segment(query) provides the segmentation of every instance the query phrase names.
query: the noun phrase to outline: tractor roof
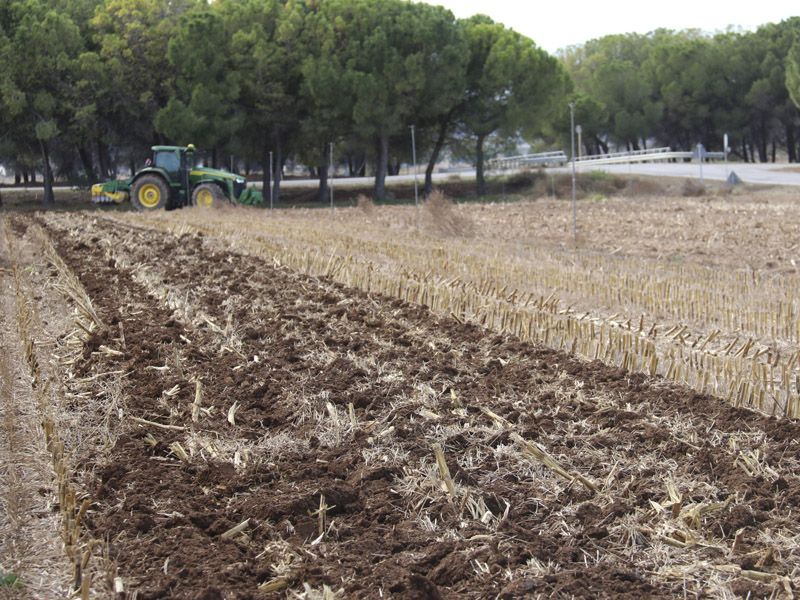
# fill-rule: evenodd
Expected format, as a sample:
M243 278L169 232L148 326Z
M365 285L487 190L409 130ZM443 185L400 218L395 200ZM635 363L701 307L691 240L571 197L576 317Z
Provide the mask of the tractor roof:
M151 147L152 151L156 152L161 151L186 151L190 149L194 153L195 149L194 145L190 144L188 147L180 146L157 145Z

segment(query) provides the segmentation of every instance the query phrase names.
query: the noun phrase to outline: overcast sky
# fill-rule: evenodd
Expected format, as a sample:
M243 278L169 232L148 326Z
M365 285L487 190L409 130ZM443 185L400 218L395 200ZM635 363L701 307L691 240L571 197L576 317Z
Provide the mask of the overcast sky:
M459 19L482 13L534 40L538 46L553 54L559 49L611 34L634 32L644 34L661 27L676 30L696 28L709 32L723 31L730 25L752 30L765 23L776 22L800 14L800 4L786 0L741 0L725 4L709 0L669 0L658 2L647 2L627 0L429 0L427 4L442 5L449 8Z

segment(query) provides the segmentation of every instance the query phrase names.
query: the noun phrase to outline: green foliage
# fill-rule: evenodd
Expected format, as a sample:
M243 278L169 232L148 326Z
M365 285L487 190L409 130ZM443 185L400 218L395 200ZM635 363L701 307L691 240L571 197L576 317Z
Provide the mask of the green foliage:
M304 40L309 51L302 63L303 81L301 92L308 118L304 125L305 136L325 143L351 134L378 148L375 199L383 200L383 181L387 170L389 138L397 134L407 135L407 127L412 124L431 123L459 102L463 94L467 49L463 34L449 11L422 3L410 3L399 0L330 0L319 5L298 3L308 9Z
M172 95L176 72L174 66L166 59L169 41L174 37L179 18L194 6L194 0L175 0L168 3L161 0L109 0L98 8L91 22L97 47L98 59L90 73L91 88L97 103L100 119L108 124L106 141L147 147L157 140L154 123L157 112L165 106Z
M0 588L7 587L7 588L22 589L22 583L20 579L15 575L11 573L4 573L0 572Z
M468 40L470 59L467 70L467 84L465 96L458 112L458 118L463 129L475 138L478 194L483 195L485 188L483 169L484 142L488 136L496 132L505 137L523 136L531 139L546 133L546 125L554 119L572 89L572 84L560 63L535 45L533 41L493 21L485 16L479 15L462 22Z
M558 61L530 40L482 15L459 21L444 7L403 0L31 0L0 0L0 153L19 168L42 170L48 187L50 162L75 179L79 159L87 179L114 172L118 163L142 159L152 143L192 143L211 151L215 165L224 150L263 164L272 151L280 168L287 157L317 167L324 186L331 145L354 165L368 159L376 168L375 197L384 196L383 181L390 167L411 159L410 126L415 126L417 159L430 160L426 180L443 145L477 163L479 193L484 187L483 158L522 138L537 148L569 148L571 101L586 154L663 144L687 150L700 141L710 150L721 150L722 135L728 133L735 157L770 161L783 148L792 162L800 157L800 17L762 26L754 32L729 31L711 36L692 30L606 36L562 51Z
M636 149L646 144L667 145L688 150L700 141L710 150L721 150L722 136L727 133L734 145L733 151L748 159L768 160L769 145L784 144L790 160L797 160L797 145L800 134L797 108L790 102L791 80L790 47L800 28L800 19L793 18L777 24L768 24L751 33L728 32L709 37L693 30L677 32L658 30L644 36L634 34L607 36L564 51L560 57L577 84L576 122L582 126L588 153L604 152L611 146Z
M177 74L174 83L176 95L170 98L166 107L160 110L154 121L155 128L172 142L182 145L193 143L201 147L216 150L221 142L232 137L234 132L241 126L241 114L235 110L240 91L239 85L240 75L229 63L229 37L225 31L223 19L218 13L207 10L198 9L185 14L179 21L178 27L169 41L167 55Z
M787 58L786 85L792 101L800 109L800 42L795 42L791 47Z
M3 111L6 115L5 134L12 139L16 147L37 147L40 154L45 183L44 202L51 203L53 198L50 156L53 141L68 129L75 110L79 106L73 93L73 85L77 75L78 58L85 46L78 27L67 14L59 12L45 2L38 0L24 0L3 11L4 42L1 49L4 68L1 83Z

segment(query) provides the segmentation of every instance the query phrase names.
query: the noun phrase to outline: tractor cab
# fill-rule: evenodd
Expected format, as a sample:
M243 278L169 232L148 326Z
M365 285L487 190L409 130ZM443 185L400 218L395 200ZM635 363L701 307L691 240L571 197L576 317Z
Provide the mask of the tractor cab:
M180 168L181 158L186 153L181 151L183 149L164 149L156 146L153 150L153 159L150 166L162 169L171 175L177 176Z
M187 147L165 146L156 146L152 147L153 155L152 161L147 165L162 169L171 176L171 179L178 180L181 168L192 168L192 158L196 149L191 143Z

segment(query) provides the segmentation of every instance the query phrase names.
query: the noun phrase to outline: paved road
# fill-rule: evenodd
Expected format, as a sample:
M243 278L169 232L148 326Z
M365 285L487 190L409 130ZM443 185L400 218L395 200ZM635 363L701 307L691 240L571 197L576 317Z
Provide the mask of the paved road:
M743 182L754 184L800 185L800 165L777 164L729 163L727 167L727 174L734 172ZM691 163L644 163L628 165L608 165L599 167L611 173L620 174L632 173L637 175L660 176L700 179L700 165L696 162ZM702 176L704 180L725 181L727 177L726 172L726 166L722 163L702 163Z
M734 172L745 183L759 184L800 185L800 165L777 164L729 163L727 167L721 163L702 163L702 176L704 180L725 181L730 173ZM696 161L691 163L642 163L627 165L579 165L577 172L585 172L593 170L604 170L610 173L644 175L650 176L701 179L700 166ZM475 170L468 170L459 172L434 174L434 181L445 181L454 178L475 179ZM358 178L334 179L334 186L339 185L371 185L374 180L369 177ZM282 182L281 186L292 187L300 187L318 184L316 180L291 180ZM398 182L413 182L413 175L387 176L387 183ZM420 174L417 179L421 186L424 182L424 175ZM562 168L553 171L569 171L569 167Z

